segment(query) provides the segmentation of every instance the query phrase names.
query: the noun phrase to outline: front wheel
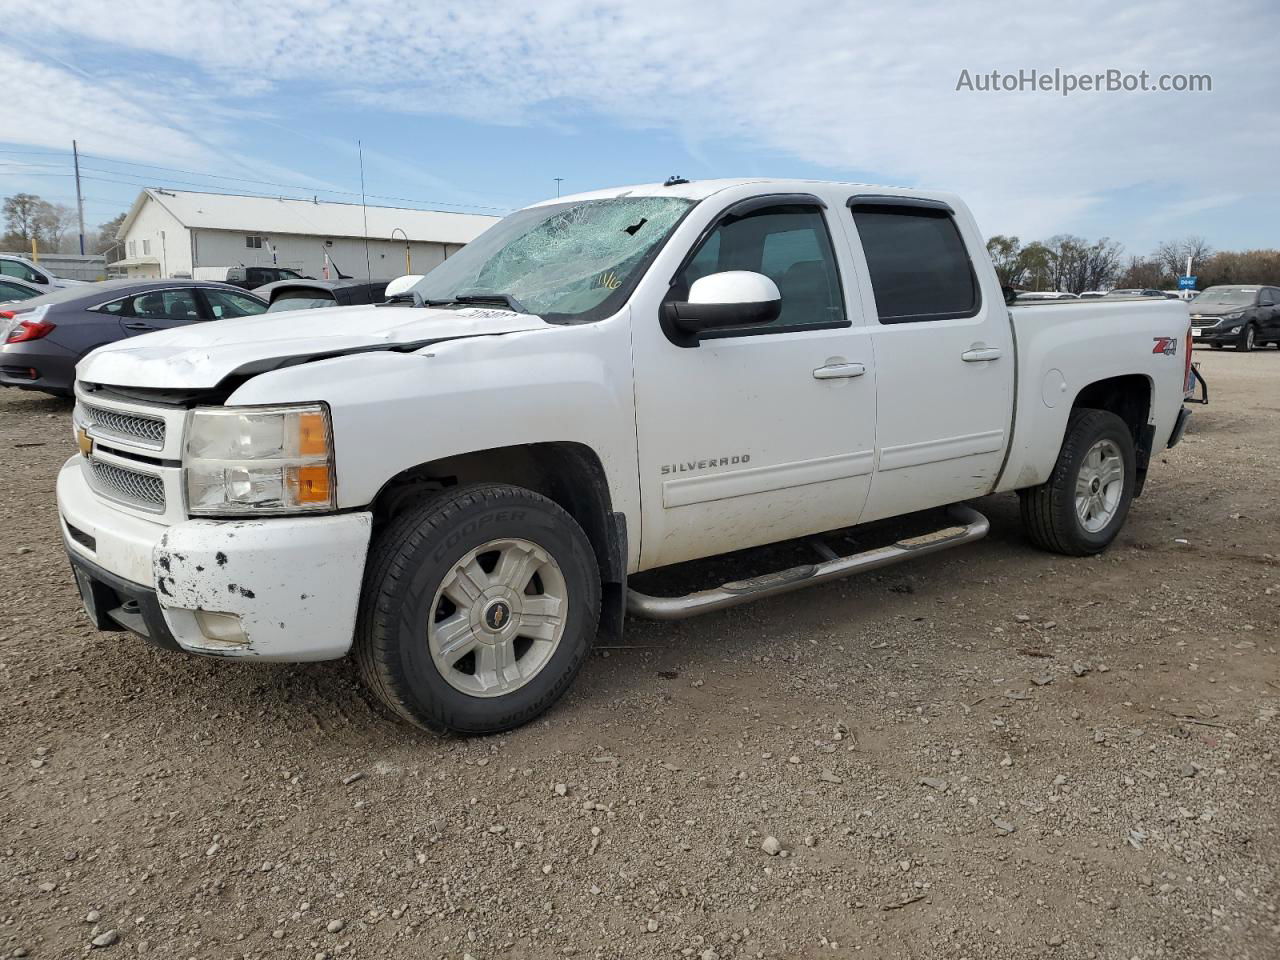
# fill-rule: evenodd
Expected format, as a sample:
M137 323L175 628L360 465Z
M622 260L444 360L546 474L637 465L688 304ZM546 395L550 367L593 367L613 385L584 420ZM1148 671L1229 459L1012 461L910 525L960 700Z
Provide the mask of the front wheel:
M1100 553L1115 539L1125 520L1132 501L1136 478L1136 463L1132 433L1125 421L1107 410L1078 409L1071 412L1064 441L1051 476L1043 485L1019 491L1022 521L1031 540L1043 549L1067 555L1082 556Z
M1237 350L1244 352L1252 352L1256 346L1256 326L1252 323L1248 323L1241 332L1237 346Z
M356 659L366 684L394 713L416 725L433 730L473 734L497 733L524 724L550 707L565 692L585 660L596 634L600 601L599 573L594 551L578 523L558 505L531 490L507 485L485 485L447 491L396 518L378 537L369 555L355 646Z

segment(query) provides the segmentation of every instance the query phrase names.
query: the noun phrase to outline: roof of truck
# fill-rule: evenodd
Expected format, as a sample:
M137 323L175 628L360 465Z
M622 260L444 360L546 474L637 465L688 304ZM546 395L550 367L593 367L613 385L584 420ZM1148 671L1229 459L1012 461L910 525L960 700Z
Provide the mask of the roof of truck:
M801 191L807 186L830 186L835 185L895 195L936 197L949 195L944 191L937 191L926 188L891 186L840 181L770 178L757 177L697 180L685 180L669 184L660 182L607 188L547 199L537 205L612 198L626 195L645 196L674 196L694 200L701 200L728 189L753 185L766 185L784 191Z

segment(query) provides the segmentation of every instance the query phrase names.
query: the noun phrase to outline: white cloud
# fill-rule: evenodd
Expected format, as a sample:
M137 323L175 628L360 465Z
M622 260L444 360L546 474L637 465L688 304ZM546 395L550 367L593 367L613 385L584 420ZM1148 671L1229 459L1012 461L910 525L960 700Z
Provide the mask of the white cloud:
M627 126L672 130L691 147L728 139L832 168L953 189L968 196L982 224L1030 235L1055 232L1128 187L1158 185L1180 216L1194 216L1199 197L1271 190L1280 132L1275 123L1280 74L1273 66L1279 13L1268 0L1229 0L1216 6L1207 30L1202 5L1084 0L1033 11L1009 4L764 2L726 4L665 0L636 4L544 0L535 9L485 0L417 8L396 0L349 3L291 0L241 7L220 0L116 1L108 18L89 0L18 0L13 16L49 42L89 41L110 51L147 54L153 69L208 80L205 95L229 108L241 98L275 91L339 99L392 112L453 115L482 122L547 126L596 115ZM987 94L955 91L959 71L1054 69L1081 72L1211 73L1213 93ZM166 116L105 118L99 107L98 123L147 144ZM71 122L93 114L80 93L67 110L60 90L41 101L58 119L63 142ZM178 137L175 148L199 150L203 145Z

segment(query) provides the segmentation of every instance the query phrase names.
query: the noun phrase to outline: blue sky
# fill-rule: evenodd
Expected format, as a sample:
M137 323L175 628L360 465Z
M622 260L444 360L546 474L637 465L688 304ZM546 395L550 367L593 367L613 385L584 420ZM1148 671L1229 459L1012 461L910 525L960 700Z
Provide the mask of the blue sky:
M415 6L388 1L273 0L271 4L203 0L86 2L80 0L10 0L0 47L0 78L10 100L0 138L0 194L29 190L67 203L74 195L66 152L73 137L85 153L86 220L96 224L127 207L143 184L350 200L360 186L355 141L363 140L369 201L499 213L554 194L559 176L566 192L666 177L797 176L940 187L966 196L985 231L1039 239L1060 231L1119 239L1130 253L1146 253L1161 239L1202 234L1217 248L1280 247L1280 7L1265 0L1228 0L1213 7L1173 2L978 3L678 2L615 3L550 0L531 6L476 0ZM957 92L961 73L1042 71L1210 74L1212 92Z

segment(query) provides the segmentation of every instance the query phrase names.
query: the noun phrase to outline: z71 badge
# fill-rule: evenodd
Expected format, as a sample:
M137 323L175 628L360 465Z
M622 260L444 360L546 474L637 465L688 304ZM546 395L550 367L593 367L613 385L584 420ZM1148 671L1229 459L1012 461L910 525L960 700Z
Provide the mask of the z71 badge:
M1168 356L1176 356L1178 339L1173 337L1155 337L1154 340L1153 354L1162 354Z

